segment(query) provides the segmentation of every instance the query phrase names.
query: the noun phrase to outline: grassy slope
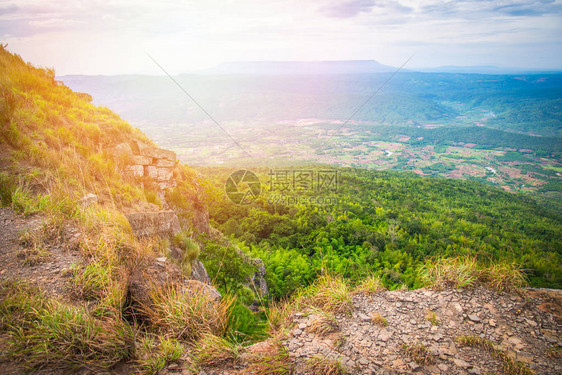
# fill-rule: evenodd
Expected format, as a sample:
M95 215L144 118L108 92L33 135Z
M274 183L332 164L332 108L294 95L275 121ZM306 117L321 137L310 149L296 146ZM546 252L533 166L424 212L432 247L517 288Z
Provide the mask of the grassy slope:
M3 349L2 360L14 361L31 370L49 366L65 371L85 366L91 369L106 369L123 362L132 364L144 372L151 373L163 367L166 361L177 359L184 350L184 345L171 336L156 336L150 327L135 327L125 320L127 280L131 268L141 260L163 255L166 245L156 240L140 241L135 238L123 212L144 209L149 201L158 203L156 192L146 180L144 186L137 180L123 178L119 171L126 161L114 158L108 150L118 143L136 140L151 143L140 131L132 127L109 109L92 105L89 94L76 93L54 79L54 70L36 68L1 47L0 52L0 193L2 206L9 206L24 216L39 214L45 224L33 237L34 246L45 248L64 244L64 229L69 226L76 228L80 235L78 247L85 264L76 267L69 281L70 296L48 297L29 280L4 282L0 287L0 336ZM195 175L187 166L179 166L174 173L179 185L169 198L189 219L195 194ZM99 204L83 208L77 201L88 192L99 196ZM171 295L160 307L173 309L184 297ZM159 323L172 331L174 323L164 319ZM228 312L226 308L219 317L224 320ZM203 324L200 334L209 328ZM184 228L190 223L184 220Z

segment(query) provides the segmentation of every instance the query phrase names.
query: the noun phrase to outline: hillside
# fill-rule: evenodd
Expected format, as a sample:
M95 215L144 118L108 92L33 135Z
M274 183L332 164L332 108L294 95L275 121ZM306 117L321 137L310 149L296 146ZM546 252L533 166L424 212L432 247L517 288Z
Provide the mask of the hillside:
M225 194L225 181L231 169L193 169L179 162L174 152L160 147L109 109L93 105L91 95L74 92L56 79L53 70L36 68L2 47L0 54L0 372L8 374L130 373L155 374L253 374L436 373L453 374L499 372L510 374L551 374L562 370L560 304L560 292L524 289L527 285L561 287L561 216L526 196L514 195L475 182L424 178L409 174L314 166L309 168L341 175L339 187L323 193L331 204L280 202L271 186L264 185L269 170L256 170L262 181L263 194L248 205L234 205ZM294 192L293 198L315 196L303 190Z

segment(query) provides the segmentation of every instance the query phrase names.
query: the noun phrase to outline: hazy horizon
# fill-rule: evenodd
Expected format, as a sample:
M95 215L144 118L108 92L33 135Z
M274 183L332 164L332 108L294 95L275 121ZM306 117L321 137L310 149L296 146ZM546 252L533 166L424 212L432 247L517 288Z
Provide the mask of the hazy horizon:
M375 60L382 64L396 67L415 55L405 68L416 70L449 66L485 66L550 71L562 70L562 0L516 0L496 2L426 0L422 1L404 0L398 2L365 0L315 0L304 3L295 1L211 1L203 3L191 1L183 3L116 0L104 3L24 0L16 2L0 0L0 42L8 44L9 49L36 65L55 68L58 75L84 74L89 75L142 74L160 74L159 69L147 55L151 55L172 74L195 72L233 61L330 61Z

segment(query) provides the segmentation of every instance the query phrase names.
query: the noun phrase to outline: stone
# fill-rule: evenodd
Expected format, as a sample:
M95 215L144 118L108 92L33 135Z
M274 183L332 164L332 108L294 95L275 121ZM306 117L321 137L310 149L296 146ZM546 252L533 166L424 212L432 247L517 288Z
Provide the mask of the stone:
M421 366L414 362L411 362L408 364L409 366L412 370L412 371L416 371L421 368Z
M165 159L173 161L177 160L176 159L176 154L172 151L154 147L151 146L137 140L136 145L138 150L138 154L140 155L158 159Z
M90 206L98 203L98 196L94 194L90 193L85 195L80 199L79 204L83 207L88 207Z
M166 159L157 159L155 165L158 167L174 167L176 163L174 161Z
M143 165L150 165L153 163L153 159L152 158L140 155L131 155L130 158L130 164Z
M139 212L126 215L134 234L138 237L143 237L155 235L172 236L181 231L181 229L178 218L174 211L168 210L170 211L148 212Z
M211 281L209 276L203 264L199 259L196 259L192 261L191 270L191 279L196 280L209 285L211 284Z
M137 265L131 272L129 280L128 293L133 304L141 306L148 306L152 303L151 294L153 291L161 290L167 286L180 285L183 281L183 275L180 268L170 262L159 262L155 260L151 263Z
M468 319L474 322L480 322L481 320L477 315L473 314L469 315L468 314Z
M216 302L220 300L222 296L218 290L210 285L201 282L196 280L185 280L182 285L181 291L186 294L195 294L195 293L206 296L210 301Z
M123 171L124 174L128 176L137 177L143 177L144 175L144 167L141 165L130 165L126 167L125 167Z
M442 363L440 364L437 365L437 366L441 371L446 373L448 369L448 366L446 364Z
M152 168L156 168L156 176L154 179L162 181L167 181L171 179L172 179L173 175L172 169L171 168L163 167L154 167Z
M365 357L361 357L358 361L361 365L367 365L369 364L369 360Z
M149 177L155 180L158 178L158 171L156 166L150 165L148 165L143 167L144 169L144 176Z
M470 364L463 360L462 359L454 358L453 361L453 363L457 366L465 369L471 367Z

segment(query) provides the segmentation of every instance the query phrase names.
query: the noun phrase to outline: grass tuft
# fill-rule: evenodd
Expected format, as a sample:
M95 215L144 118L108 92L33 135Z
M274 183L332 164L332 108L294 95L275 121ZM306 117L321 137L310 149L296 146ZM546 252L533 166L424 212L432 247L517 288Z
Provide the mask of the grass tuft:
M310 287L306 289L303 295L305 303L328 312L335 313L351 313L353 309L353 305L350 288L345 280L341 277L329 275L323 275L316 280Z
M477 261L473 258L466 257L464 258L443 258L436 261L430 261L420 269L420 274L423 281L428 285L437 289L470 287L475 285L477 278Z
M153 290L151 294L152 305L142 306L142 312L156 331L178 340L195 341L205 334L213 334L221 337L227 329L231 306L235 300L231 297L225 296L218 302L214 301L212 297L202 289L187 292L183 292L177 288L166 288L168 289Z
M165 338L157 338L152 335L148 335L137 341L136 350L136 357L135 361L138 367L139 372L144 375L152 375L157 373L168 364L179 360L186 349L177 341Z
M386 327L388 324L387 320L383 316L378 313L373 313L375 314L371 314L371 320L374 324L379 326L382 327Z
M15 360L31 370L49 367L60 369L77 369L81 368L98 369L108 369L119 362L132 356L134 346L132 329L120 319L109 318L97 319L89 315L86 309L65 305L44 295L38 290L25 284L15 282L3 285L0 292L2 299L0 303L0 325L7 335L8 348L4 354L9 359Z
M532 375L534 373L527 365L512 358L503 351L495 347L495 345L490 340L477 336L460 336L456 339L461 345L476 348L480 348L490 353L495 358L499 360L501 368L504 374L509 375Z
M333 314L328 313L321 311L315 311L319 316L311 322L309 329L310 332L317 334L320 336L325 336L332 333L339 331L339 326L337 320Z
M439 321L437 317L436 313L430 310L427 310L425 318L434 326L438 326L439 325Z
M381 278L372 274L363 279L357 286L354 291L354 293L372 294L386 290L386 288Z
M412 345L404 344L402 347L405 353L409 355L412 360L421 366L425 365L429 365L434 363L433 353L426 347L421 344L417 343Z
M225 362L236 360L239 356L239 350L238 346L221 337L209 333L205 333L198 341L193 352L193 356L197 364L205 366L209 366L218 365Z
M309 372L313 375L344 375L348 374L348 372L344 365L338 360L325 357L314 357L309 359L306 367L308 372Z

